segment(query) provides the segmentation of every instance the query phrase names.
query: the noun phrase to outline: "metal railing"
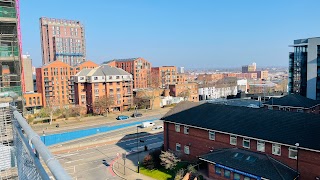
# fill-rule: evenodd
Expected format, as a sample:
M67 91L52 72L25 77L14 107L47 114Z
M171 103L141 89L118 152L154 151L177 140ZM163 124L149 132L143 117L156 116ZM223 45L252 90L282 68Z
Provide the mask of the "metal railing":
M0 179L13 179L26 180L31 179L38 180L50 180L48 173L51 173L54 179L61 180L70 180L72 179L63 168L55 157L51 153L41 140L38 134L34 132L27 122L25 118L20 114L16 108L13 103L6 103L7 107L3 106L1 110L0 106L0 114L4 114L7 116L0 117L0 124L6 123L6 127L4 127L7 131L0 135L5 137L12 136L13 145L12 147L12 143L5 143L9 141L7 140L4 141L2 137L0 137L0 159L5 159L8 161L6 163L0 164L1 171L0 175ZM13 93L0 93L0 98L9 96L15 99L16 95ZM40 164L42 160L49 171L47 172L44 167L44 164ZM11 131L7 130L11 129Z

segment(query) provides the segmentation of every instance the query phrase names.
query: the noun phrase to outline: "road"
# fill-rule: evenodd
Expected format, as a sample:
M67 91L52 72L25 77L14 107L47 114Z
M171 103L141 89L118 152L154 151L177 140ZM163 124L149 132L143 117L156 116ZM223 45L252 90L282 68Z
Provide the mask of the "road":
M134 136L129 139L121 139L113 144L109 144L98 147L94 147L82 150L76 151L77 150L56 154L57 158L62 165L73 178L80 180L84 179L89 180L93 180L120 179L113 173L111 165L113 164L118 155L120 155L125 152L129 152L137 149L137 138ZM138 138L145 142L139 142L139 149L144 149L144 145L151 147L156 145L160 146L163 142L163 133L162 132L155 134L146 134L146 136ZM130 128L118 133L119 135L125 133L130 131Z

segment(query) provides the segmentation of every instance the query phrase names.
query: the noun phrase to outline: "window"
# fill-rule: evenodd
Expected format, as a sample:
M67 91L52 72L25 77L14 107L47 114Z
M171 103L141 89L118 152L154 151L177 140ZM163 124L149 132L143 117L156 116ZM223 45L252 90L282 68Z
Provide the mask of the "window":
M264 152L265 152L265 142L263 141L257 141L257 151Z
M232 135L230 135L230 144L233 145L237 145L237 137Z
M230 177L231 172L228 170L224 170L224 177L229 179Z
M244 177L244 180L250 180L250 178L248 177Z
M184 146L184 153L186 154L190 154L189 146Z
M189 134L189 127L185 126L184 127L184 134Z
M272 154L277 155L279 155L280 157L281 153L281 145L277 144L272 144Z
M289 158L293 159L297 159L297 148L295 147L289 147Z
M94 77L94 80L98 80L98 77Z
M175 130L176 132L180 132L180 125L175 125Z
M297 112L303 112L303 109L297 109Z
M240 175L236 173L234 173L234 180L240 180Z
M220 167L216 167L215 165L215 173L219 175L221 175L221 168Z
M181 149L181 145L178 143L176 143L176 151L180 151Z
M215 132L213 131L209 131L209 139L211 140L215 140Z
M243 147L246 148L250 148L250 139L247 139L243 138Z
M268 106L268 108L269 110L273 110L273 107L272 106Z

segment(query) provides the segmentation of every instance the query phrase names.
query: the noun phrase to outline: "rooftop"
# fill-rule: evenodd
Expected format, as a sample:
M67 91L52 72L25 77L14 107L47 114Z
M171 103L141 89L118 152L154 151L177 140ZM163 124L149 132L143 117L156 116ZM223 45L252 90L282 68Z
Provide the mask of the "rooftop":
M116 75L129 75L131 74L127 72L120 68L112 67L108 65L104 64L102 65L100 65L100 66L93 69L84 69L77 73L75 76L99 76Z
M183 124L201 128L223 132L248 137L259 139L271 142L275 142L292 146L295 146L295 143L299 143L301 148L306 148L317 151L320 151L320 143L315 143L314 139L320 139L320 116L313 114L293 112L268 110L264 108L252 108L208 103L198 104L186 102L177 105L160 119L169 122Z
M222 149L216 150L211 153L201 156L200 159L208 162L215 163L219 165L227 166L229 168L235 169L240 171L246 173L256 176L274 180L282 180L293 179L297 176L297 172L291 168L280 162L267 155L261 153L253 152L247 150L235 148L229 148L227 149Z
M118 62L124 62L133 61L139 58L140 57L136 58L132 58L120 59L115 59L104 62L102 63L105 64L115 61Z
M264 104L269 105L286 106L293 107L297 107L310 108L320 104L320 101L315 100L307 98L298 94L288 94L288 95L278 98L274 98L274 97L269 100L269 101L264 103Z

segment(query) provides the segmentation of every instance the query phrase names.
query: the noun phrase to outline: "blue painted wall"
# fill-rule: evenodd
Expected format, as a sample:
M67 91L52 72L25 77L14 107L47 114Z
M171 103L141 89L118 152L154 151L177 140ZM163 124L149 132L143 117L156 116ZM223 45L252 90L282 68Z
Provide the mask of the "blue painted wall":
M140 125L142 122L151 121L157 120L159 118L155 118L153 119L136 122L134 122L123 124L111 126L105 126L87 129L79 130L75 131L49 135L40 137L44 144L48 146L56 144L73 140L86 137L89 136L101 133L103 133L111 131L116 130L127 127Z

